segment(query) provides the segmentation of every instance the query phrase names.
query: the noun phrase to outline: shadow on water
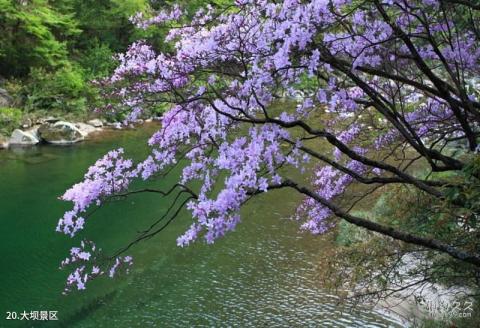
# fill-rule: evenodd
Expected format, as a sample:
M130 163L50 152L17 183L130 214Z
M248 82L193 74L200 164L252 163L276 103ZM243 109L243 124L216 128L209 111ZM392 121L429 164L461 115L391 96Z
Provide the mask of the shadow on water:
M26 164L30 165L41 164L58 159L60 157L49 153L42 151L42 146L34 146L29 148L20 146L15 146L9 148L7 153L0 158L0 164L5 163L9 161L17 161Z
M80 323L84 320L90 317L90 316L101 308L108 305L114 299L118 292L116 291L112 291L103 296L95 298L90 302L84 305L74 313L60 322L58 324L56 327L67 328L72 327Z

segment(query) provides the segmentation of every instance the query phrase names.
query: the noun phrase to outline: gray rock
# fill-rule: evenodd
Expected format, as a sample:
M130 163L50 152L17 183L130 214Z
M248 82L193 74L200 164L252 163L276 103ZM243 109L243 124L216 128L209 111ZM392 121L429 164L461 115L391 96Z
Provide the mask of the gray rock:
M75 127L81 132L84 137L85 137L94 132L101 131L102 129L86 123L78 122L80 123L75 123Z
M88 121L87 120L87 124L92 125L94 127L98 128L103 127L103 122L99 119L93 119Z
M9 107L11 106L13 102L13 98L10 95L5 89L1 88L0 89L0 107Z
M38 132L40 125L36 125L27 130L25 131L31 134L37 138L39 140L41 140L41 138Z
M52 124L44 124L39 127L38 132L39 136L48 143L60 145L68 145L79 142L84 140L84 136L82 133L73 123L61 121L59 121Z
M9 145L34 145L38 143L39 143L39 139L37 138L31 133L27 131L23 131L19 129L15 129L17 130L14 130L11 136L9 141Z

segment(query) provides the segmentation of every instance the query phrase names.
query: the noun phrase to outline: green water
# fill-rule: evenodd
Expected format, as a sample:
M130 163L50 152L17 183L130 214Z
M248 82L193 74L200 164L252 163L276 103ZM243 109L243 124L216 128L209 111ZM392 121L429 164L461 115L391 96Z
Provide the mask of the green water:
M73 239L55 232L57 220L70 205L56 199L73 183L80 181L86 169L108 150L120 146L124 147L129 155L140 159L146 150L146 140L156 126L148 126L141 130L115 132L73 147L41 147L0 152L0 218L1 222L0 287L0 327L227 327L401 327L397 323L372 310L338 305L337 298L324 292L315 276L319 269L318 256L329 244L320 238L298 232L298 224L287 219L298 200L289 193L268 194L249 204L243 212L242 222L235 232L211 246L199 243L184 249L176 247L174 239L192 223L185 211L161 234L131 249L135 263L131 274L115 279L99 279L89 284L86 292L75 292L67 296L60 295L68 272L57 267L72 246L77 246L82 238L88 237L109 253L135 238L136 231L146 227L166 209L167 202L155 195L136 196L104 207L86 222L86 230ZM18 312L43 311L58 311L59 320L45 322L35 321L5 320L7 311ZM169 181L159 181L157 186L168 185Z

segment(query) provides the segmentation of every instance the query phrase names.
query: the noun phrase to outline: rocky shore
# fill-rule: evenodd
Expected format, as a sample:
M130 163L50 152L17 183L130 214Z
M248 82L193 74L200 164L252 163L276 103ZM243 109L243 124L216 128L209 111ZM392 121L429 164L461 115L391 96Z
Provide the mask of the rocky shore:
M118 122L111 123L100 119L92 119L86 122L71 122L65 121L59 118L48 117L31 122L24 123L21 127L14 130L9 137L0 135L0 149L6 149L14 147L26 147L35 145L41 143L56 145L72 145L83 141L93 134L97 134L105 130L109 130L113 129L118 130L126 127ZM138 125L158 119L157 117L144 120L139 120L134 124ZM132 124L130 127L134 127Z
M83 141L93 134L97 134L105 130L118 130L130 127L132 128L141 124L155 120L160 120L157 116L145 120L140 119L128 126L126 126L119 122L109 122L100 118L95 118L85 121L79 121L82 119L56 117L52 116L35 118L29 117L23 117L22 120L12 127L12 119L7 117L3 123L1 114L0 116L0 126L10 124L10 129L4 129L0 134L0 149L6 149L16 147L26 147L36 145L42 143L56 145L72 145ZM7 110L15 105L12 97L6 90L2 88L0 82L0 115L2 110ZM13 132L8 134L5 130Z

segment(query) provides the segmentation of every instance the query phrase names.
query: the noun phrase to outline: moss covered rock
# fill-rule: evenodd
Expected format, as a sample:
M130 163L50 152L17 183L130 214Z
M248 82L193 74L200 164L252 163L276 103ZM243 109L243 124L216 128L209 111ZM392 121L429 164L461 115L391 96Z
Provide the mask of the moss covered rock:
M54 144L66 145L76 143L84 140L84 136L78 128L72 123L61 121L59 121L52 124L47 123L40 126L38 133L41 138L45 141L49 143Z

